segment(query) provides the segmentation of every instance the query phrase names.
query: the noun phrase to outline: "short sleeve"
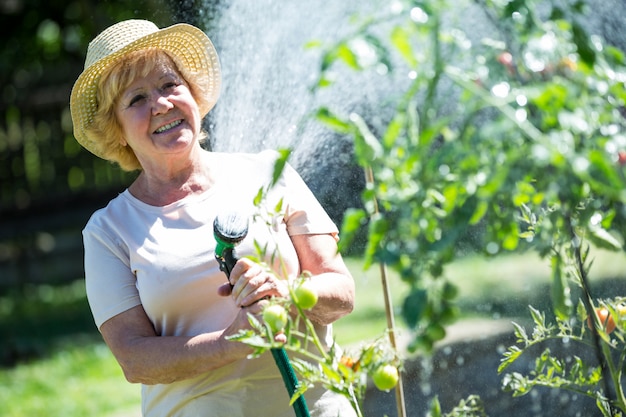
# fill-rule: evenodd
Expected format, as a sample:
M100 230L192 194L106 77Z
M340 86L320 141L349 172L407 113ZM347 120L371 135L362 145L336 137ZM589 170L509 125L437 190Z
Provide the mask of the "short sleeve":
M87 297L96 325L98 329L107 320L141 303L136 285L136 279L129 266L129 257L122 245L116 242L103 230L98 228L89 222L83 231L83 238L85 253L85 277Z
M293 167L287 164L283 172L283 180L285 188L285 199L286 203L285 212L285 220L289 235L316 234L331 234L337 241L339 232L337 227L315 196Z

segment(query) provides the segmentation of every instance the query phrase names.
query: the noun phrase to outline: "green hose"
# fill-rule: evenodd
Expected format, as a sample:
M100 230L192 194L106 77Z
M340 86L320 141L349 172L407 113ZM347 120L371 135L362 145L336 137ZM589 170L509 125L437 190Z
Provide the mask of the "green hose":
M226 275L230 280L230 272L237 260L233 252L234 247L247 235L247 223L240 222L238 216L232 214L224 218L217 216L214 222L214 236L217 242L215 256L219 264L220 268ZM292 365L284 348L271 348L271 353L280 372L286 388L291 399L299 387L299 383ZM293 404L296 417L310 417L309 412L304 395L299 395ZM239 226L243 224L243 227L232 227L235 225Z
M293 396L297 389L299 384L296 375L284 348L272 348L271 351L277 366L281 374L290 398ZM297 417L308 417L310 416L306 401L303 395L300 395L293 404L293 407Z

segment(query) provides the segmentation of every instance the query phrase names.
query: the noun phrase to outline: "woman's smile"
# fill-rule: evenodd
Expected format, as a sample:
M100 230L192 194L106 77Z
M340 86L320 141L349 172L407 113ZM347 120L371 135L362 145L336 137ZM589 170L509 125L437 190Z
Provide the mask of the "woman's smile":
M155 130L154 134L160 134L173 129L174 128L180 125L184 121L181 119L174 121L163 126L162 126Z

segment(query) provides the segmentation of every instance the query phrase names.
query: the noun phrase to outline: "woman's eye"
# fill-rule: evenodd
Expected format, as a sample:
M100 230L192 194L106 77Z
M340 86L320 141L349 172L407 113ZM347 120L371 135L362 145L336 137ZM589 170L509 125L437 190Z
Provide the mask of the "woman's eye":
M132 106L142 101L145 97L146 96L141 95L135 95L137 96L133 96L129 103L129 106Z
M162 89L165 90L170 90L176 88L179 84L175 82L171 81L173 82L167 82L163 85Z

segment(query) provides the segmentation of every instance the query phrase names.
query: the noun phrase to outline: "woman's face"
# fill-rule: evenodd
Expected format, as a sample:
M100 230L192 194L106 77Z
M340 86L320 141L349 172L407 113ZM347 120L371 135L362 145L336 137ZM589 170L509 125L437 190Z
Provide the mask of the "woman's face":
M159 164L163 159L188 154L197 141L201 126L201 119L198 106L187 84L169 59L160 61L146 77L139 77L125 89L121 93L115 109L118 120L122 128L125 144L132 148L144 170L151 164Z

